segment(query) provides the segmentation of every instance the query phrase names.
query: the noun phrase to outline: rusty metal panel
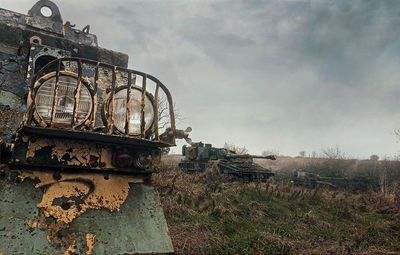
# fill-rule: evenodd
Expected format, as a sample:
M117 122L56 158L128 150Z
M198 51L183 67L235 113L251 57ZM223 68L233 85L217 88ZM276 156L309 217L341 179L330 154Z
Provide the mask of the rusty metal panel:
M17 26L18 25L25 25L26 19L26 15L18 13L8 10L0 8L0 10L1 22L4 23L11 25Z
M0 91L0 137L5 141L9 141L22 121L26 108L26 101L24 99L27 92L27 88L23 81L25 63L23 58L18 56L13 56L3 52L4 49L0 48L0 84L1 82Z
M152 186L144 184L141 178L114 175L65 173L55 176L52 172L18 171L5 170L0 176L0 254L12 254L168 254L174 252L170 239L158 195Z
M125 137L114 135L107 135L99 133L91 132L83 132L71 130L64 130L60 133L59 129L52 128L30 127L24 126L18 131L25 134L38 135L44 135L54 137L69 139L79 139L85 141L99 142L126 145L144 146L152 148L161 147L167 147L171 145L163 142L157 141L151 141L143 139L132 139Z

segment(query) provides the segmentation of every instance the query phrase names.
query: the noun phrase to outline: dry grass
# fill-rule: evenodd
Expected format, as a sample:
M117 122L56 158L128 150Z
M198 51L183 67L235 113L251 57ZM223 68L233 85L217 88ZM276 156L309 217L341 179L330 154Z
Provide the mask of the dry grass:
M253 183L231 182L227 176L218 174L211 168L205 173L189 175L177 170L175 163L170 161L161 173L154 174L153 180L160 194L171 235L177 254L400 254L400 190L398 186L391 185L376 191L371 190L357 194L344 190L309 189L304 187L296 187L285 181L272 181L268 183Z

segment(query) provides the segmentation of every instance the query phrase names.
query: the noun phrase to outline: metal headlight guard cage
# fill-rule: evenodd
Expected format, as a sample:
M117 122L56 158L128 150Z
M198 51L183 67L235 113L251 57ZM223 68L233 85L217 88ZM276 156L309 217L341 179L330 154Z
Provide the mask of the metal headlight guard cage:
M145 140L155 142L163 147L175 145L175 120L172 97L167 87L153 76L142 72L87 59L70 57L56 59L50 62L37 72L31 79L27 103L28 108L24 121L24 127L55 128L64 127L59 131L64 131L71 130L76 132L81 131L87 134L98 134L122 137L127 138ZM74 105L71 123L66 125L60 125L55 122L55 118L60 81L60 76L67 74L77 79L77 83L74 93ZM55 78L54 98L52 102L50 121L44 121L38 112L35 98L41 85L48 79L49 75ZM115 127L114 110L114 95L122 89L127 89L125 128L122 132ZM130 130L131 103L132 104L131 92L133 89L141 91L140 114L140 134L131 134ZM79 99L82 86L86 86L89 91L92 98L92 104L91 111L86 120L78 122L77 118L79 106ZM164 105L160 107L168 107L169 111L169 118L170 129L167 130L166 135L160 134L159 125L159 110L160 105L159 100L160 88L166 96L167 106ZM154 108L154 119L152 125L146 130L145 116L146 98L151 100ZM95 126L97 109L99 104L102 104L102 110L101 114L104 127L100 128ZM155 86L154 94L147 91L147 84L148 80L154 82ZM137 76L142 78L141 86L135 84ZM70 70L67 72L62 69L68 64ZM102 90L101 94L107 93L101 99L98 92ZM104 74L100 79L100 69ZM49 67L54 67L49 73Z

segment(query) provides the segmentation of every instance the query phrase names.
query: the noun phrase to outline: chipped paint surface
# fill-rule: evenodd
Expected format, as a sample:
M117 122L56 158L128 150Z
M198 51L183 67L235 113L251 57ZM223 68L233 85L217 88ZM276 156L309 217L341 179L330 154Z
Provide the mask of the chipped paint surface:
M54 139L50 139L40 138L42 139L29 140L28 149L26 154L26 158L35 158L36 153L46 147L51 147L51 159L53 159L64 164L72 166L88 166L92 168L99 168L100 166L103 168L112 168L112 152L108 149L103 146L98 146L94 144L84 143L68 143L70 142ZM94 158L99 160L94 167L93 162L90 161ZM23 136L22 140L23 139L27 140Z
M20 150L19 153L15 153L13 158L14 162L28 163L30 165L49 167L47 166L62 167L83 168L93 170L109 170L116 171L121 168L126 172L140 172L148 174L154 171L158 171L161 163L161 150L153 148L151 151L147 150L144 153L148 154L151 159L151 164L143 166L138 166L132 163L128 166L119 166L114 160L114 155L119 152L127 153L134 160L139 150L135 147L122 147L117 144L98 144L93 142L68 139L48 138L18 134L17 139Z
M120 206L125 202L130 188L129 183L142 183L143 179L136 177L114 175L106 176L99 174L73 174L61 173L55 180L54 173L37 171L20 171L19 178L23 181L28 178L39 181L34 187L44 189L42 200L37 206L39 209L39 215L34 219L24 219L13 218L16 220L23 221L31 228L37 228L46 232L48 242L58 246L63 246L70 245L64 254L69 254L73 251L78 233L71 233L60 238L58 233L64 229L68 229L71 222L89 209L107 209L111 212L120 210ZM88 250L87 254L91 254L93 249L95 234L86 234ZM55 219L55 221L50 221L47 219Z
M104 208L113 211L119 211L121 204L123 204L127 197L129 189L129 183L142 183L143 179L135 177L114 175L106 176L99 174L69 174L63 173L59 175L60 180L54 180L54 174L49 172L32 171L32 172L22 171L19 177L22 181L26 178L37 179L40 181L34 188L45 188L42 201L37 206L46 217L51 217L55 218L57 222L69 223L89 209L99 209ZM64 200L60 204L55 201L58 199Z
M86 244L88 248L87 252L86 250L86 255L91 255L93 251L93 248L95 240L96 235L94 234L90 234L89 232L86 236Z
M173 250L167 230L167 226L160 205L158 195L152 186L143 183L141 178L113 174L105 175L98 173L59 173L54 170L50 172L10 169L6 168L0 179L0 224L3 228L0 232L0 250L6 254L73 254L71 249L75 249L75 254L132 254L171 253Z
M12 135L14 130L13 130L12 126L17 125L14 123L18 123L20 120L21 113L14 109L7 108L5 109L0 109L0 130L2 130L3 131L1 136L8 135ZM0 99L1 101L1 97Z
M68 255L75 254L76 250L76 248L75 250L76 240L73 241L73 242L68 248L62 255Z

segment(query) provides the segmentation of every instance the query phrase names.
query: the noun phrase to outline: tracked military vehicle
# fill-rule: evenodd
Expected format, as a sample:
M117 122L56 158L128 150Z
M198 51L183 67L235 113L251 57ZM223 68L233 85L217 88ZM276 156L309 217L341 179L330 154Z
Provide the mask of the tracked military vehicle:
M294 170L293 177L291 183L292 183L297 186L303 186L312 188L321 187L326 187L334 189L336 189L340 187L345 187L351 183L349 180L343 177L335 177L321 176L317 174L300 170L296 170L295 172Z
M253 158L258 158L274 160L276 159L274 155L264 156L258 156L246 154L244 155L237 154L233 151L228 150L224 148L216 148L209 144L205 144L201 143L193 143L189 147L185 145L182 148L182 155L186 157L179 163L179 167L183 170L189 173L202 172L209 168L216 167L219 173L226 173L235 179L239 179L247 181L265 181L275 174L269 169L263 167L253 162Z
M159 169L162 149L175 145L175 141L184 131L176 130L172 97L167 87L155 77L149 74L128 68L128 55L98 47L97 37L89 32L90 26L78 30L71 22L63 22L59 9L54 3L48 0L40 0L29 10L27 15L0 8L0 149L0 254L172 254L173 249L158 195L149 181L151 174ZM163 96L168 111L167 130L159 129L160 100ZM43 9L51 10L49 15Z

